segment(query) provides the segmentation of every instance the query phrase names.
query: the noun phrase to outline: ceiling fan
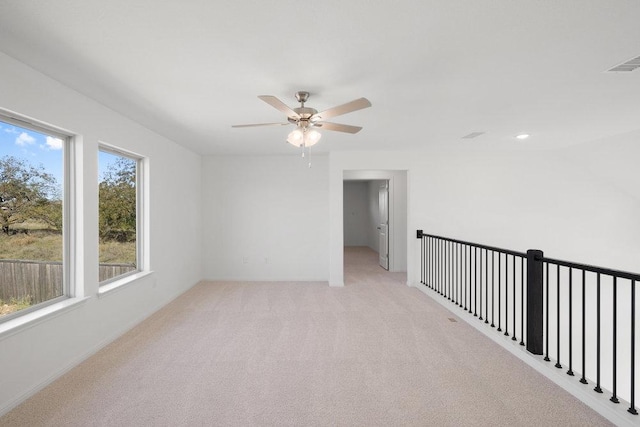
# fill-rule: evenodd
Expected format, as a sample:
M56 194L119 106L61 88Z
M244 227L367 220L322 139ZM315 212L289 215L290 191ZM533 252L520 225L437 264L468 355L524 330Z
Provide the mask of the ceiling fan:
M360 131L363 127L334 123L324 121L328 119L362 109L370 107L371 105L370 101L365 98L360 98L344 104L319 112L315 109L304 106L310 95L307 91L298 91L295 95L296 99L302 105L293 109L289 107L276 97L269 95L264 95L258 96L258 98L282 112L286 114L288 122L284 123L270 123L235 125L231 126L236 128L266 126L280 126L294 124L297 128L288 135L287 142L298 147L308 148L318 142L321 136L317 129L329 130L354 134Z

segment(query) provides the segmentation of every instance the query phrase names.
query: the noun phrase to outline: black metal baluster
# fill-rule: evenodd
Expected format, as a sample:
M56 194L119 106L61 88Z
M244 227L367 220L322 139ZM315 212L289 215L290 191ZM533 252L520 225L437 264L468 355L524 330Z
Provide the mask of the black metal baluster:
M480 295L479 299L480 301L479 320L483 320L482 313L482 248L480 248L480 262L479 266L480 272L479 270L480 281L479 292L480 290Z
M421 243L422 259L423 263L421 271L421 283L425 284L427 283L428 259L428 246L427 248L428 237L427 237L423 235L421 238Z
M472 247L473 246L469 245L469 314L473 314L473 273L471 269L473 258L471 255Z
M572 369L572 272L573 268L569 267L569 317L568 321L569 325L569 344L568 342L569 348L569 368L567 374L574 377L574 373Z
M454 279L452 283L452 300L457 306L457 296L458 298L457 291L457 245L454 241L452 248L452 258L453 262L452 266L453 270L453 275Z
M440 245L440 249L439 258L440 256L439 265L440 276L439 279L439 294L442 295L444 294L444 245L444 241L440 239L439 241Z
M428 244L429 239L427 236L423 236L422 243L423 241L424 255L425 253L424 259L425 263L423 275L424 279L423 283L428 285L428 273L430 268L429 261L429 253L430 255Z
M525 345L524 338L524 283L524 257L521 257L521 340L519 344L523 347Z
M443 249L442 270L443 277L442 286L442 296L446 298L447 290L447 258L448 242L445 240L442 241L443 245Z
M632 280L631 285L631 379L631 384L630 393L631 397L629 412L634 415L639 415L635 407L635 292L635 280Z
M488 312L489 308L488 301L488 264L489 252L487 249L485 252L485 320L484 324L488 324Z
M457 279L456 250L456 244L454 241L452 244L452 273L453 277L451 295L452 293L452 300L455 305L457 296L456 289L457 289L456 284Z
M430 267L428 263L429 261L429 250L428 243L429 239L427 236L423 236L422 239L422 245L424 252L424 256L423 260L424 260L423 276L423 281L422 283L428 286L428 272Z
M436 268L435 255L436 251L435 246L435 239L431 238L431 281L430 286L433 291L435 288L435 274Z
M441 296L442 295L443 287L443 267L442 263L443 257L443 242L440 238L439 241L439 252L438 256L439 256L438 265L439 273L438 288L438 292Z
M464 259L465 269L465 275L464 292L465 296L464 301L464 308L465 312L467 310L468 300L468 274L467 261L468 257L467 252L467 245L465 245L464 251L465 261Z
M601 281L601 277L600 273L597 273L596 294L597 317L596 342L597 340L596 349L596 387L593 389L598 393L603 393L603 392L600 386L601 356L601 322L600 318L601 314L600 305L601 307L600 295Z
M427 278L428 284L427 284L429 288L432 288L433 281L432 278L433 265L432 260L432 238L428 237L427 238L427 245L429 250L428 253L428 258L429 268Z
M432 284L431 288L435 291L437 286L437 239L434 238L432 241L432 247L433 251L432 256L433 264L432 271Z
M452 300L456 306L457 304L457 251L457 247L455 241L453 244L452 258L453 256L453 271L454 279L452 285Z
M585 350L586 345L585 328L585 309L586 303L585 305L586 282L586 273L584 269L582 271L582 377L579 381L583 384L588 384L585 375L586 375Z
M509 336L508 329L508 311L509 313L508 306L509 299L508 296L508 277L509 279L508 270L508 254L505 254L505 330L504 334L505 336Z
M617 277L613 275L613 353L613 362L612 371L613 393L610 399L613 403L619 403L619 399L617 397Z
M451 243L451 250L449 254L450 256L450 263L449 263L451 275L451 279L449 282L449 298L450 302L455 300L455 295L453 291L454 276L455 270L454 258L453 255L455 251L455 245L452 241Z
M460 273L459 275L460 270L459 265L460 267L460 261L459 252L460 244L457 244L455 248L456 248L456 265L455 263L456 271L456 281L455 285L456 289L456 305L460 306L460 300L461 296L459 291Z
M478 293L477 286L477 247L474 247L474 269L473 267L474 273L474 317L477 317L477 291Z
M560 335L561 330L560 313L560 265L557 265L557 276L556 280L557 288L557 343L557 362L555 365L556 368L562 368L560 360Z
M516 334L516 274L515 259L515 255L512 256L513 284L513 328L512 332L513 336L512 339L513 341L517 341Z
M443 284L442 293L443 297L447 298L448 280L448 255L449 243L447 240L443 240L444 249L443 258Z
M498 256L498 326L497 331L500 332L502 331L501 326L501 254L499 251Z
M545 263L546 273L546 283L545 287L546 299L545 305L546 307L546 311L545 320L546 318L545 332L546 354L544 360L546 361L550 361L549 354L549 263L547 262Z
M440 240L441 249L442 251L440 261L440 295L446 296L447 282L447 240Z
M494 321L495 297L495 280L494 267L495 263L494 258L495 251L492 251L492 258L491 256L492 261L491 272L492 270L491 276L492 274L492 304L491 327L495 327Z
M462 245L458 245L459 257L459 281L458 285L459 291L459 307L462 307L463 294L462 289L462 264L463 260L462 255Z
M452 256L451 258L452 250L452 242L448 242L448 271L449 275L447 295L449 301L451 301L452 297L452 292L451 294L452 286Z
M432 257L433 261L432 276L432 290L436 291L437 285L437 239L433 237L432 246L433 250Z
M435 287L434 290L438 293L439 293L440 271L440 240L436 238L434 242L435 246L435 276L434 283Z
M450 300L450 283L451 279L450 268L450 246L451 246L449 241L445 241L445 249L446 247L445 256L445 297Z

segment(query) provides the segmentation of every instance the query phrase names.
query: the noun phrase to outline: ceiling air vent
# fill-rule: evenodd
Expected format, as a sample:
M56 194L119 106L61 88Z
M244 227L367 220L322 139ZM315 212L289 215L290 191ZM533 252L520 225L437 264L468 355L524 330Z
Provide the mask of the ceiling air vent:
M467 135L462 137L464 139L471 139L475 138L484 134L486 132L473 132Z
M608 72L629 72L633 71L638 68L640 68L640 56L637 57L632 59L614 67L613 68L608 70Z

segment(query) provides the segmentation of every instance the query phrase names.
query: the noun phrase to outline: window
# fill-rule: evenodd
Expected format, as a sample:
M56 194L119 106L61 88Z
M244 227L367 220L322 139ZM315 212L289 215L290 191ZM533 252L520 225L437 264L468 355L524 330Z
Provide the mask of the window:
M68 268L69 228L66 223L67 178L69 143L70 137L53 129L0 113L0 322L31 311L69 296Z
M112 147L101 145L99 153L99 192L98 196L99 208L99 279L100 285L107 284L118 278L141 270L140 207L140 171L142 162L140 158Z

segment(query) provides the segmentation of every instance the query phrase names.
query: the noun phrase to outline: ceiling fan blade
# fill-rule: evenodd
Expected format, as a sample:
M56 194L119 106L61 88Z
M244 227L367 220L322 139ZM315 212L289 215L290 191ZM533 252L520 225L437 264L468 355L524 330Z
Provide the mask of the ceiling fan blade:
M233 125L232 126L232 127L237 128L254 127L267 126L280 126L289 125L290 123L286 122L288 123L269 123L253 124Z
M348 125L341 124L326 122L319 122L314 124L315 127L319 127L324 130L336 131L354 134L360 131L363 127Z
M284 113L289 117L297 119L300 118L300 115L294 111L280 100L274 96L266 95L262 95L257 97L280 111Z
M314 114L311 119L323 120L355 111L365 108L369 107L372 105L369 100L363 97L339 106L334 107L318 113Z

